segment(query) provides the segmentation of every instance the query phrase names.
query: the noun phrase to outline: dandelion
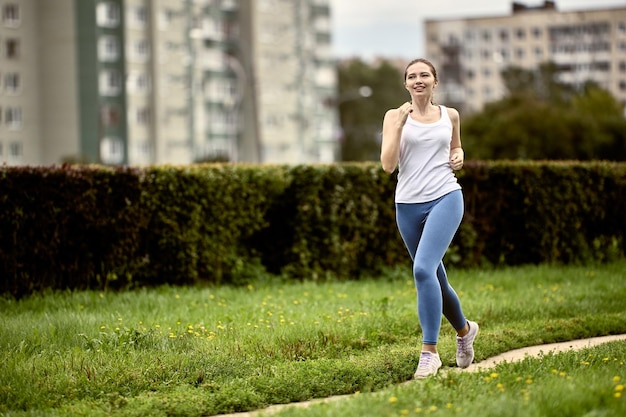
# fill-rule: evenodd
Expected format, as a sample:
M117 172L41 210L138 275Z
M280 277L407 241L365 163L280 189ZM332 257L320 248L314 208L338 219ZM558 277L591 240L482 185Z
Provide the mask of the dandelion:
M500 375L499 374L494 372L495 373L491 373L490 377L494 379L496 378Z
M620 384L615 387L615 391L618 392L622 392L624 389L624 385Z
M390 403L394 403L398 401L398 398L394 396L392 397L390 397L389 400Z
M405 409L401 410L400 414L403 415L407 415L409 414L409 410Z
M561 371L559 374L560 377L563 377L567 374L565 372Z
M613 378L613 382L616 383L617 383L621 380L620 376L614 376Z
M447 409L451 409L453 408L453 404L451 403L447 403L446 406Z
M438 407L434 405L430 407L429 410L430 412L434 412L438 410Z
M420 414L422 412L422 408L418 408L420 407L417 408L416 407L414 411L416 414Z

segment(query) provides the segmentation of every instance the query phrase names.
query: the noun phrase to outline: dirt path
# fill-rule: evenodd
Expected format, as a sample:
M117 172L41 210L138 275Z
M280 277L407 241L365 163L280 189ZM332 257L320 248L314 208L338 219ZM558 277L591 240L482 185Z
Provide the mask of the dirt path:
M542 354L546 354L550 352L555 353L582 349L596 346L613 341L626 340L626 334L576 340L572 341L534 346L522 348L510 351L471 365L467 369L449 368L443 372L476 372L489 369L495 367L497 364L505 362L515 362L523 359L527 357L536 357ZM313 404L333 401L353 396L350 394L346 395L341 395L295 403L273 405L264 409L247 412L220 415L217 417L255 417L268 416L287 407L300 407L304 408Z

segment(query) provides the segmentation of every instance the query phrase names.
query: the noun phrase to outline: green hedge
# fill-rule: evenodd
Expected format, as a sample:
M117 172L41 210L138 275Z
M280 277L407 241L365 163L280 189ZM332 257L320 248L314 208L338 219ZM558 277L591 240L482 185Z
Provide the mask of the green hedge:
M296 279L349 279L379 271L381 267L408 263L408 255L396 229L393 199L395 176L385 174L377 163L352 163L348 164L285 166L212 164L181 167L117 168L92 166L8 167L0 168L0 292L18 296L49 289L123 288L159 284L228 283L245 284L264 270ZM624 257L626 222L626 164L599 162L493 162L469 161L458 175L464 191L466 206L464 221L447 255L446 264L464 267L542 263L580 263Z

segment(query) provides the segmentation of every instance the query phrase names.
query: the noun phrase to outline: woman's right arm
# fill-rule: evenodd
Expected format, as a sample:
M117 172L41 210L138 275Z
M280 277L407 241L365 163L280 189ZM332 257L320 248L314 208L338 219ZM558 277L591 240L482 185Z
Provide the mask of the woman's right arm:
M402 130L410 109L410 103L408 109L406 104L398 108L388 110L385 115L383 121L382 141L381 150L381 162L383 170L390 174L396 169L399 159L400 145L400 141Z

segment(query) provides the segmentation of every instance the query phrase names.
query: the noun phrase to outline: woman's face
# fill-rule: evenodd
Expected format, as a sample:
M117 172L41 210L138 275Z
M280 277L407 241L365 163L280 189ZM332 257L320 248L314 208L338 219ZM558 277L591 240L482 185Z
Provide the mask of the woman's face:
M422 96L431 97L433 90L438 83L434 76L430 66L422 62L417 62L407 67L405 82L405 87L412 97L417 97Z

